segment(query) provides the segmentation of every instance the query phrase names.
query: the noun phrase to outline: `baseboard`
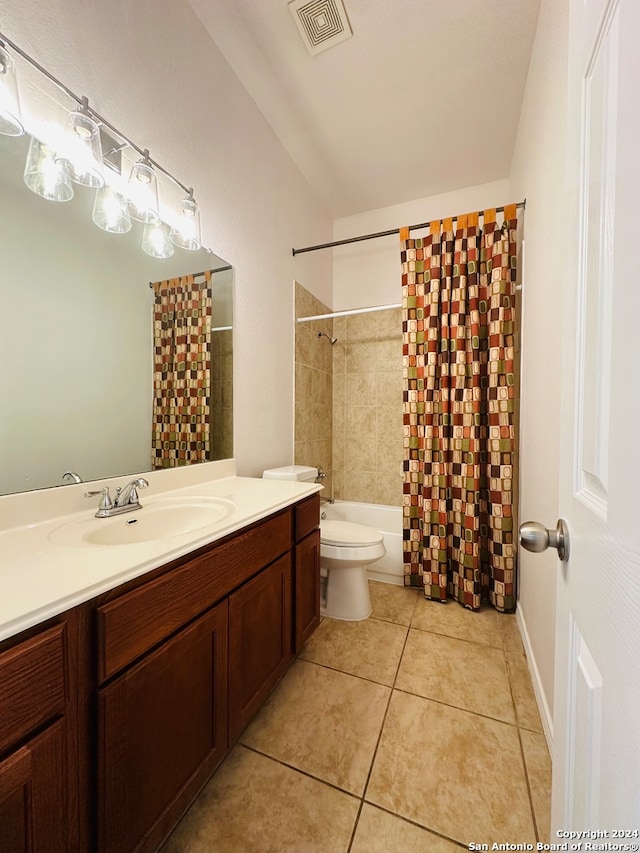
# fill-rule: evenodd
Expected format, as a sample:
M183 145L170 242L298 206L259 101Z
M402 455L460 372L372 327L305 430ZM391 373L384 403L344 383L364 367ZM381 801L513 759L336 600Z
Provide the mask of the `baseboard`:
M528 667L541 720L550 755L553 755L553 717L542 688L540 674L535 659L526 625L522 611L518 604L516 611L516 619L525 650Z

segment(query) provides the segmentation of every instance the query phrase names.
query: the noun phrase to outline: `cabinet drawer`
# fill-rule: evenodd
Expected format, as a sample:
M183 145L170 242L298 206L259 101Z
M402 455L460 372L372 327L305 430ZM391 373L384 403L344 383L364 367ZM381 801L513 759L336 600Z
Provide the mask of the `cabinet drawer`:
M228 542L200 555L143 586L97 609L98 639L98 676L100 684L226 595L265 566L291 548L291 513L285 511Z
M295 506L295 540L299 541L320 525L320 498L318 492L311 497Z
M0 654L0 753L47 721L64 712L67 698L67 684L65 660L65 624L59 624L17 645Z

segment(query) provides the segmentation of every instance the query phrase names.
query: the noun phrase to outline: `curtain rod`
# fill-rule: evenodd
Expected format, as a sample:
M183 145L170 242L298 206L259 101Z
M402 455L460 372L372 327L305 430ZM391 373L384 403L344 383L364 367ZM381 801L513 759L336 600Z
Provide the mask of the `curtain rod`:
M321 249L344 245L376 238L394 235L400 233L400 228L397 228L388 230L350 238L325 243L301 248L297 249L293 248L292 253L294 257L298 254L309 252ZM426 222L409 226L409 230L414 230L429 227L432 222ZM526 197L524 201L516 204L517 208L526 208ZM504 212L504 206L495 208L496 212ZM483 216L483 212L480 212L479 216ZM443 220L433 220L437 222ZM457 220L457 217L452 218Z
M345 310L323 314L297 318L298 323L327 319L338 317L375 312L389 309L402 308L401 303L390 304L363 308Z
M232 269L232 265L226 265L221 267L213 269L202 271L187 275L193 275L194 278L205 275L208 272L212 274L219 272L230 270ZM149 288L153 288L154 282L149 281ZM182 275L184 276L177 275L179 276L173 276L170 278L181 278L186 276Z

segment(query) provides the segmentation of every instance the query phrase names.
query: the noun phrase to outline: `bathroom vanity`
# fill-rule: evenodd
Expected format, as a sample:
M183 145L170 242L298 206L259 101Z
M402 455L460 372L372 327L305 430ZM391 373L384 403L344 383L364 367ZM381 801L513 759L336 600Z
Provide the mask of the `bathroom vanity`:
M253 717L319 622L319 498L317 491L283 483L273 509L253 510L262 517L243 524L236 518L231 532L197 538L191 550L184 536L164 563L158 551L143 572L137 563L127 579L70 608L34 624L0 642L0 834L4 849L15 851L102 851L106 853L156 850ZM92 560L92 548L64 549L71 560ZM118 548L97 548L116 561ZM273 505L273 483L262 487Z

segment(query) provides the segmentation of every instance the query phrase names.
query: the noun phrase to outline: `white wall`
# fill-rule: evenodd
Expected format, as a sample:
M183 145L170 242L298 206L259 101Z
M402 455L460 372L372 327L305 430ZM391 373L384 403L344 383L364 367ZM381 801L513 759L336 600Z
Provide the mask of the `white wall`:
M234 321L234 448L240 474L257 475L266 467L290 463L293 457L293 277L324 299L330 296L331 260L327 253L311 253L293 262L291 247L331 239L331 221L239 81L185 0L53 0L45 5L37 0L4 0L1 26L3 31L77 93L87 95L92 105L188 186L193 185L202 211L203 242L234 266L235 300Z
M333 249L333 298L331 304L334 310L398 303L401 299L399 237L396 235L355 243ZM510 198L508 182L503 180L390 206L343 218L334 221L334 240L338 240L420 223L515 202L522 198ZM411 236L420 236L423 232L415 231Z
M526 244L522 355L520 503L522 520L537 520L549 527L555 526L558 510L558 475L560 388L559 378L561 353L565 220L566 59L568 51L568 0L542 0L540 15L510 177L510 195L527 198L524 235ZM526 633L530 662L545 711L547 731L550 735L553 698L554 637L555 631L555 596L558 567L556 552L533 554L521 551L519 609Z

